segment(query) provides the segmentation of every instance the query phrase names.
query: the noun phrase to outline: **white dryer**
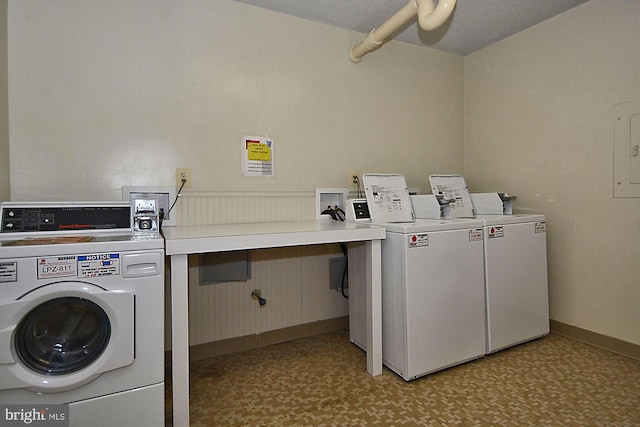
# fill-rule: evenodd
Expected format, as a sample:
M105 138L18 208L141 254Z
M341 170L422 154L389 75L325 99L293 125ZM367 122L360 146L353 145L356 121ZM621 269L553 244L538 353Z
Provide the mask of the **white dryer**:
M120 425L153 426L164 425L164 332L164 242L160 235L148 235L143 239L132 238L129 202L91 203L3 203L0 208L1 225L0 242L0 400L3 404L32 405L68 404L69 426L103 426Z

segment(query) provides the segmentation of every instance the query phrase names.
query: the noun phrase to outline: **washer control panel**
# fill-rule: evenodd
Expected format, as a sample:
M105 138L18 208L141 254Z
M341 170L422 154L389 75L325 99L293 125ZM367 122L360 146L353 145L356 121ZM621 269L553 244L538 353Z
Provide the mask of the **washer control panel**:
M100 230L131 229L131 205L125 202L105 203L90 202L86 203L74 203L64 202L60 203L12 202L5 202L0 205L0 216L1 220L0 233L66 232L80 230Z

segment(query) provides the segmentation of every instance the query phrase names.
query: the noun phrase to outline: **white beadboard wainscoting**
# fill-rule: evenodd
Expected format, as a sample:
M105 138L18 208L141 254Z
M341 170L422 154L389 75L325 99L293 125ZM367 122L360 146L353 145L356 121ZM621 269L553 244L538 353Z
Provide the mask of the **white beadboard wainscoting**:
M189 341L192 346L254 335L310 323L348 316L348 302L339 291L329 288L329 258L343 256L339 244L330 244L254 250L250 252L251 278L247 281L210 284L201 286L199 278L200 255L189 256ZM315 190L198 190L184 190L175 207L178 225L193 225L310 220L315 219ZM263 307L250 296L254 289L259 289L267 302ZM166 349L170 350L170 322L166 322ZM169 310L166 319L170 319Z
M222 190L188 190L184 190L175 208L177 215L177 224L184 225L198 225L287 221L311 220L315 218L315 189L309 190L248 190L244 189Z

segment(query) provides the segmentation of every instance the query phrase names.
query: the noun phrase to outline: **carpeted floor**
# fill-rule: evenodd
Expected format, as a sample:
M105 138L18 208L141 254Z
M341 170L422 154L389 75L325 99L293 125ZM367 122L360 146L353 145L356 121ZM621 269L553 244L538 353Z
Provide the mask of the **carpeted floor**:
M192 426L516 426L612 426L625 427L640 426L640 362L553 334L543 338L443 371L407 383L386 368L381 376L371 377L366 373L366 354L348 341L348 332L340 331L191 363L191 396L190 409ZM168 385L166 413L170 416L170 385Z

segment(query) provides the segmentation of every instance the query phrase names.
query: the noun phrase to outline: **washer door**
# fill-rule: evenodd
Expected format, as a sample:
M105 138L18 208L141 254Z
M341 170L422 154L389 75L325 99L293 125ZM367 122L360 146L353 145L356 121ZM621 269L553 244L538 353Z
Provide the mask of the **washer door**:
M38 392L59 392L76 388L97 378L101 373L132 364L134 357L134 295L129 292L110 292L96 285L83 282L57 282L36 289L22 296L18 300L0 305L0 378L0 389L26 388Z

